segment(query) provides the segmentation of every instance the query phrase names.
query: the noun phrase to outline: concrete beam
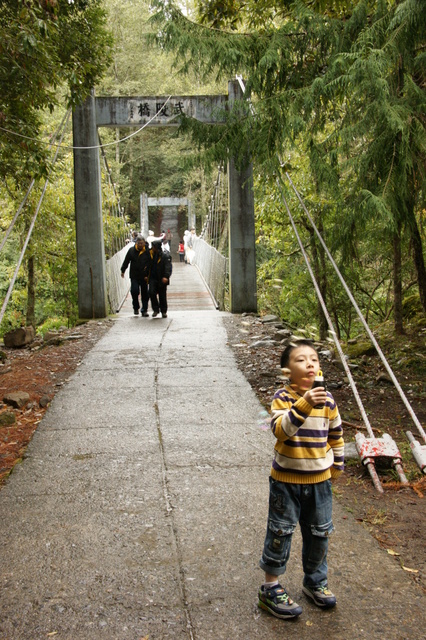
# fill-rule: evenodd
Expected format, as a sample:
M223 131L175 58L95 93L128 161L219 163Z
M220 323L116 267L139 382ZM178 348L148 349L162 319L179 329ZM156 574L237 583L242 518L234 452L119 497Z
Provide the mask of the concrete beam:
M171 206L188 206L188 198L168 197L159 197L161 198L148 197L147 200L148 206L156 207Z
M208 123L219 123L224 121L223 113L227 106L227 95L211 95L207 96L184 96L132 97L96 97L96 120L97 126L111 127L132 126L137 127L149 123L150 126L179 126L179 115L184 115Z
M101 183L101 175L97 129L95 115L95 100L93 92L83 104L77 107L73 114L74 177L76 233L78 289L78 301L79 317L83 319L105 318L108 314L105 268L105 256L103 232Z

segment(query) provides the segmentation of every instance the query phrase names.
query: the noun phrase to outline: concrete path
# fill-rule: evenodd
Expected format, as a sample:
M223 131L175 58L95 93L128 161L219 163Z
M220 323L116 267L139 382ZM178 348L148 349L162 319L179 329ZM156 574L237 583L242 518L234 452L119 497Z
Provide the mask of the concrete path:
M269 473L273 437L258 427L259 402L236 366L218 310L179 309L170 287L170 310L168 319L134 317L128 301L110 331L96 344L67 384L57 394L31 442L24 463L19 464L0 493L0 640L42 639L81 640L184 640L367 639L408 640L425 638L425 599L398 565L335 501L334 520L337 532L332 539L329 560L330 585L338 597L338 605L333 611L322 611L307 602L301 591L300 534L295 535L292 557L284 583L305 611L295 623L278 620L257 609L255 596L263 574L257 567L265 532ZM197 271L189 266L175 271L177 293L179 272L195 286Z

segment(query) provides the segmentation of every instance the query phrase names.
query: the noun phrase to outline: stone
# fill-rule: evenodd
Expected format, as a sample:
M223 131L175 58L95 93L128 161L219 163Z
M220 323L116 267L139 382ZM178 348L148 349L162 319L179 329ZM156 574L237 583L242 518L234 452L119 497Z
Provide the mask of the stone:
M25 346L29 344L33 341L35 336L34 329L31 325L28 327L22 327L9 332L4 334L3 338L5 346L11 348L20 348Z
M7 426L16 423L16 418L15 413L8 411L7 411L0 414L0 426Z
M30 397L28 393L21 391L9 393L3 397L3 402L8 405L12 406L12 407L20 409L26 406L30 399Z
M376 381L377 383L384 382L389 384L393 384L392 380L389 376L389 375L383 372L381 373L379 373L376 377Z
M260 318L262 323L268 323L275 322L280 319L275 315L266 315Z
M289 337L292 333L290 330L286 329L280 329L275 332L274 337L273 335L274 340L280 341L284 339Z
M49 396L45 395L43 395L40 399L39 401L39 405L41 408L45 408L50 402L50 400Z
M275 341L266 339L262 339L264 340L259 340L249 345L249 348L266 347L271 347L276 345Z
M58 337L58 332L53 330L47 330L43 337L44 342L49 342L49 341Z

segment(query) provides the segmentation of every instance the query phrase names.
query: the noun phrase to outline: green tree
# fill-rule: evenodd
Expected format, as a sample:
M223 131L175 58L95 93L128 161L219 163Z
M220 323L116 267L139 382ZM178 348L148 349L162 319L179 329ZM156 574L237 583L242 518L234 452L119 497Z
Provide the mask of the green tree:
M174 53L183 73L195 68L207 77L214 73L218 79L242 73L255 108L255 114L237 104L236 117L230 114L225 132L191 123L185 123L198 141L208 146L211 157L232 153L243 156L247 151L265 176L278 172L280 156L295 148L309 157L315 190L334 198L337 204L335 216L328 224L328 237L338 239L344 257L350 261L364 233L372 229L377 241L376 249L387 255L389 246L393 247L394 315L396 331L402 331L402 266L400 257L409 242L421 303L426 311L426 284L422 238L419 222L423 209L425 140L424 121L425 104L424 41L426 13L424 1L410 0L395 2L361 0L354 6L345 2L267 2L198 2L202 25L196 25L183 16L172 2L159 0L156 4L160 11L153 18L160 46Z
M33 177L47 173L47 157L45 144L39 139L42 122L41 114L44 109L52 110L64 99L60 89L66 85L66 100L69 106L75 105L86 97L109 63L111 40L106 28L103 0L0 0L0 178L12 177L18 184L29 183L29 176Z

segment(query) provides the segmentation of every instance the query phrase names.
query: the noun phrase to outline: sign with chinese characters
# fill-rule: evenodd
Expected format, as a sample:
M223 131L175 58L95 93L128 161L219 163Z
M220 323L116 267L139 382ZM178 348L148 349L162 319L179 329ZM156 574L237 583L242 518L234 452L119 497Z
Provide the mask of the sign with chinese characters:
M193 118L206 123L223 123L227 104L227 95L213 95L211 96L195 96L130 97L96 97L96 126L140 126L146 124L157 126L178 126L182 115Z

